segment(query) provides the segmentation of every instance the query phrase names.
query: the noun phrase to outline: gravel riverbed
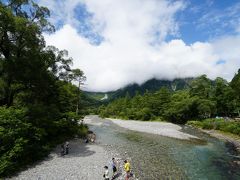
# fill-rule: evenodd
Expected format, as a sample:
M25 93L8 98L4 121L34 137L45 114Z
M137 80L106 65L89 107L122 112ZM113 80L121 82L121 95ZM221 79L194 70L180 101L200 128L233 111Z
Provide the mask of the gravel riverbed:
M104 148L96 144L85 144L81 139L77 139L69 142L70 146L69 154L64 156L60 156L60 148L59 146L43 161L11 178L11 179L16 180L78 180L76 179L83 180L93 180L102 179L104 168L103 170L104 165L108 165L111 157L111 153L107 152Z

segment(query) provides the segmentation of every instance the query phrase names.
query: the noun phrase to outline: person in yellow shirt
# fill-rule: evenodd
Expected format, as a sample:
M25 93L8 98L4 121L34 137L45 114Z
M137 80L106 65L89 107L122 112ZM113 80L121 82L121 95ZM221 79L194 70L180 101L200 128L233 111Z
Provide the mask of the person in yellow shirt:
M128 160L126 160L124 161L125 165L124 163L124 169L126 173L126 177L125 180L128 180L130 177L130 171L131 169L130 164Z

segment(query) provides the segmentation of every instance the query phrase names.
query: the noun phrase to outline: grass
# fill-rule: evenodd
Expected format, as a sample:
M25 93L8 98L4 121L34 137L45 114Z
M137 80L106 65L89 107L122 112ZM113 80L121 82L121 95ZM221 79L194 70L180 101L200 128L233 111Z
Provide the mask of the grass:
M198 121L188 121L187 124L198 128L206 129L210 130L211 129L218 130L222 132L229 133L239 136L240 136L240 122L234 121L227 121L223 119L204 119L206 120Z

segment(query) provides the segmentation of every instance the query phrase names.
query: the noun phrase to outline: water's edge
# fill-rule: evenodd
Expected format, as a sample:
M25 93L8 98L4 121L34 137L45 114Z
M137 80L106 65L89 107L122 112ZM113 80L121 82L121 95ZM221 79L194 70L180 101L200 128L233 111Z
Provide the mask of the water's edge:
M182 140L151 134L133 131L120 127L107 120L104 120L97 117L90 117L95 119L100 124L96 125L89 125L97 134L100 143L106 148L112 148L116 150L122 158L130 158L134 172L139 179L166 179L170 178L175 179L240 179L240 168L235 162L239 160L233 156L223 141L210 136L207 134L187 126L183 126L182 131L191 135L199 137L202 140L191 139L193 140Z

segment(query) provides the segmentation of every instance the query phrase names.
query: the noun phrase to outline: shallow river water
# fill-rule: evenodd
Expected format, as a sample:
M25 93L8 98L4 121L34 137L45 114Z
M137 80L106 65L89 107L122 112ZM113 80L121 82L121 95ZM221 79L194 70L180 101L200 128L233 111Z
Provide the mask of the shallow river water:
M119 154L118 156L123 158L129 158L132 166L133 171L138 179L169 179L214 180L240 180L240 168L235 165L234 161L239 161L239 159L234 159L235 157L230 154L228 149L223 141L213 138L206 134L189 127L183 126L183 131L198 137L202 140L182 140L146 133L131 131L120 127L107 120L102 120L95 116L93 116L94 120L103 122L101 126L91 125L90 129L94 131L97 135L97 142L106 147L106 148L115 149Z

